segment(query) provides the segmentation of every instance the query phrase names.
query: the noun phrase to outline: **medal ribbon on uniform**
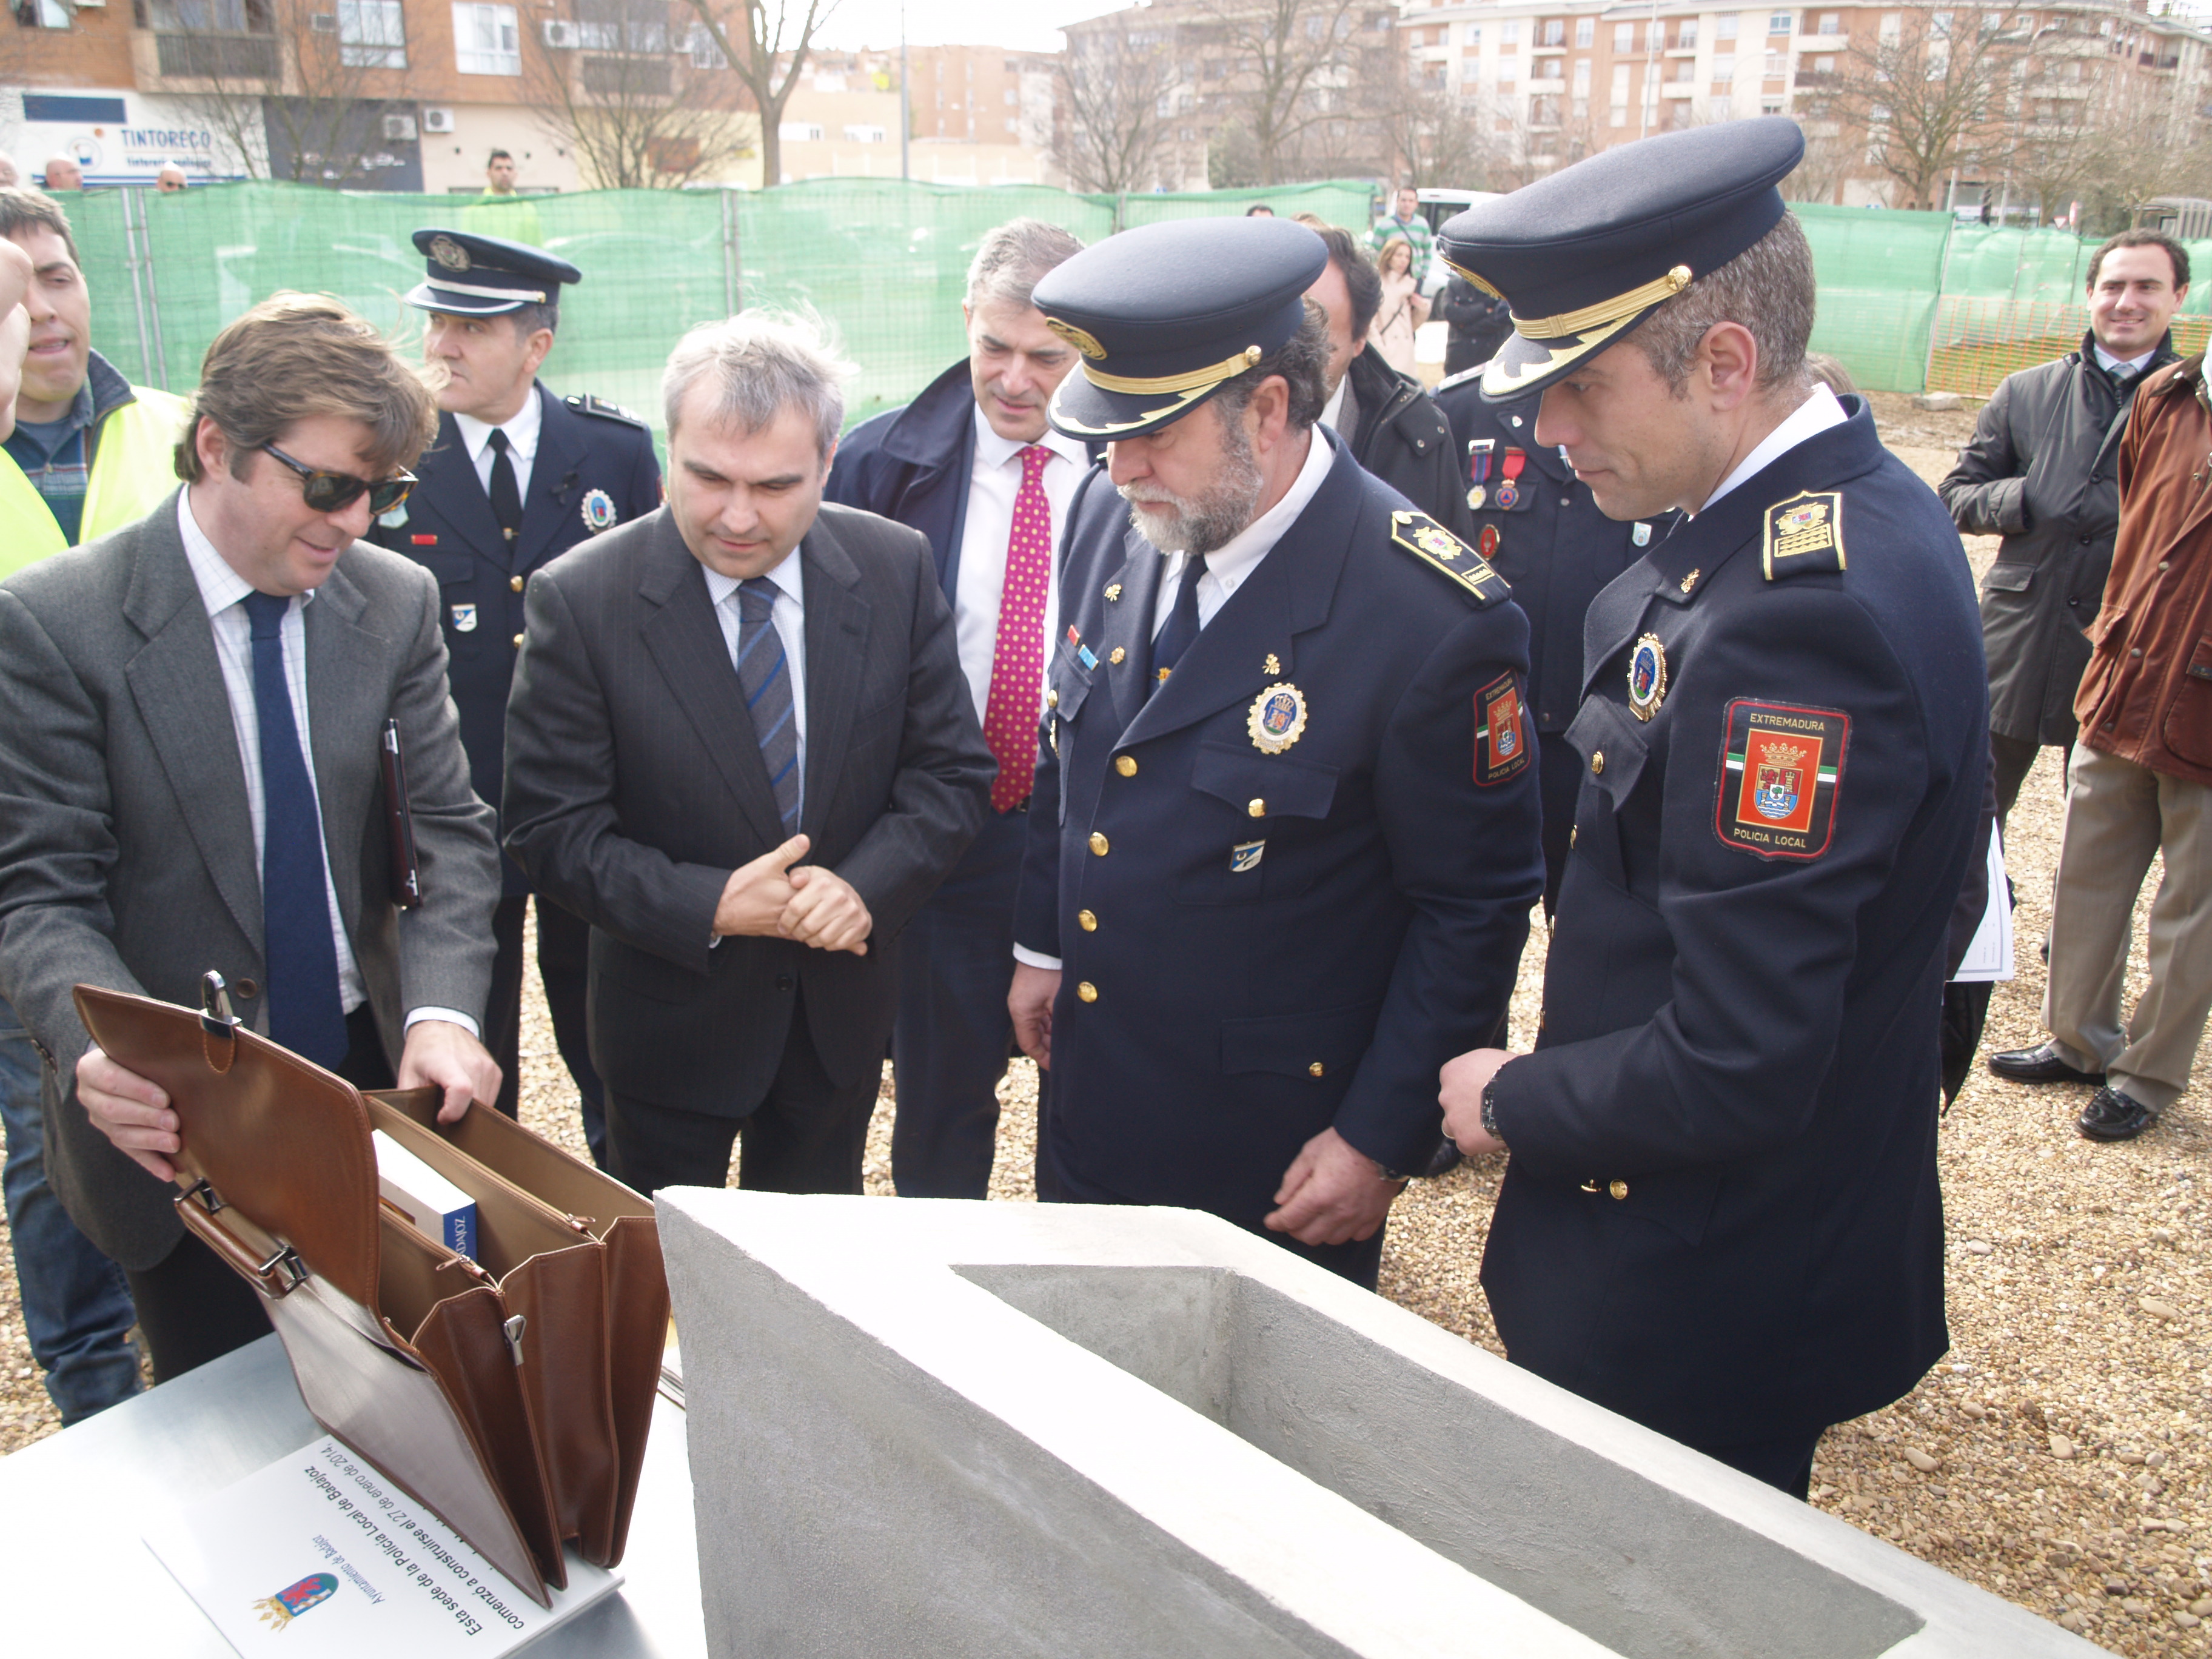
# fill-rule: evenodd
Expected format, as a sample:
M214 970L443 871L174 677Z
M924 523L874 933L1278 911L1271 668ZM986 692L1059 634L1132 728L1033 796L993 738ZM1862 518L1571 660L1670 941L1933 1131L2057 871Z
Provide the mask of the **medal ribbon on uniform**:
M1480 510L1486 497L1486 483L1490 474L1495 439L1473 440L1469 445L1469 471L1470 488L1468 493L1468 503L1471 510Z
M1510 447L1504 451L1501 468L1503 478L1496 491L1496 499L1499 507L1510 509L1518 501L1517 479L1526 465L1527 455L1523 449Z

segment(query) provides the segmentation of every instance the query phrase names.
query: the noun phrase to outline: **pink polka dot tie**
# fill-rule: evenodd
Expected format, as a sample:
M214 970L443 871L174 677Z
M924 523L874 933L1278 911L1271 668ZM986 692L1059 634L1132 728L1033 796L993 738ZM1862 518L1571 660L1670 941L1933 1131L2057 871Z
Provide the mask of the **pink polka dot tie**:
M986 741L1000 768L991 792L994 809L1002 813L1024 802L1031 793L1036 766L1043 669L1043 618L1049 580L1053 539L1049 503L1041 479L1053 451L1036 444L1022 450L1023 479L1015 501L984 722Z

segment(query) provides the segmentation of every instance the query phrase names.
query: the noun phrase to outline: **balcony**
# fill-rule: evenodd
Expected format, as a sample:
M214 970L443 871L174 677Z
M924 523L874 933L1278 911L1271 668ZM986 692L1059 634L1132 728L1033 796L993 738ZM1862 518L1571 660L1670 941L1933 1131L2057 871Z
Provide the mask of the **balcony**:
M188 33L157 33L155 38L159 76L165 79L279 82L282 76L282 55L279 40L270 34L198 31Z

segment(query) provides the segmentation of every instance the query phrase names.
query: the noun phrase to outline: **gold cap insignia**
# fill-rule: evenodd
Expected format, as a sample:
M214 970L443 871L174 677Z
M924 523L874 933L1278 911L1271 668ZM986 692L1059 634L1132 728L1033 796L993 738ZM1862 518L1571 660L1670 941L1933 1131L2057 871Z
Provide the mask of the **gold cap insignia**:
M1103 362L1108 354L1096 337L1082 328L1057 318L1047 317L1044 321L1048 329L1070 343L1086 359L1095 362Z
M433 258L443 269L458 273L465 272L471 268L471 257L465 249L449 237L441 235L433 238L428 250Z

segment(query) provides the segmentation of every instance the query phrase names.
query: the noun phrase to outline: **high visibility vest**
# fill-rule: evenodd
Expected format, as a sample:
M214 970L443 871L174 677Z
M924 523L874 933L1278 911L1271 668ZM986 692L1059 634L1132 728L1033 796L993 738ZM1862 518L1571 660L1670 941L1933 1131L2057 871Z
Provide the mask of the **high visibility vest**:
M167 498L179 484L174 469L174 449L191 409L186 399L148 387L133 387L134 400L111 412L101 423L81 522L80 541L89 542L143 518ZM62 550L69 544L50 508L11 457L0 450L0 578Z

